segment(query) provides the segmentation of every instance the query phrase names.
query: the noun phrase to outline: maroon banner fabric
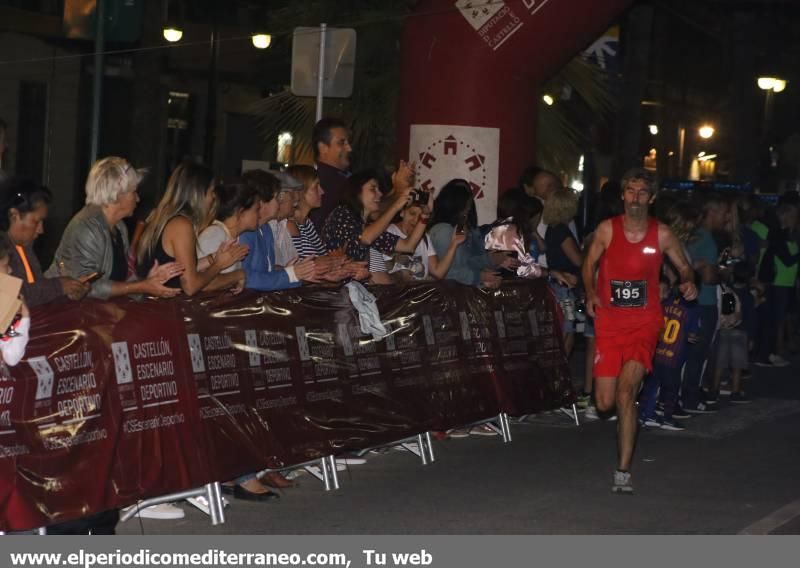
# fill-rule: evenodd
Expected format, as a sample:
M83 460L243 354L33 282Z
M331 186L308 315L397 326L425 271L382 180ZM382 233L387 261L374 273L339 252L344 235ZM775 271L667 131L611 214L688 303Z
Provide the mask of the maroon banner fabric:
M611 22L631 4L630 0L422 0L414 4L414 12L405 21L403 42L397 136L397 155L418 162L418 182L439 188L452 178L464 178L472 184L479 213L482 201L517 185L519 177L535 155L536 127L541 84L605 31ZM434 135L419 134L419 141L411 130L419 126L434 126ZM487 129L497 131L495 136L487 136ZM447 140L455 145L449 151Z
M346 289L309 288L262 294L251 293L166 301L87 301L35 309L26 359L10 370L3 365L0 380L0 530L25 530L132 504L136 500L197 487L263 469L290 466L338 452L370 448L430 430L448 430L504 412L520 415L558 407L574 400L552 297L544 281L510 281L497 291L484 291L448 282L372 288L389 335L379 340L363 333Z

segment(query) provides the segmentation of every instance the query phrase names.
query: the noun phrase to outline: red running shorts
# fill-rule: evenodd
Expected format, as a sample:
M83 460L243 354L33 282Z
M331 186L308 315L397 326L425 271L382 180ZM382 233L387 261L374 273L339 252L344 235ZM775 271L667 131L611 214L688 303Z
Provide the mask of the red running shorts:
M652 372L653 366L653 359L661 330L661 326L648 325L642 327L634 333L608 336L599 334L596 335L596 345L593 372L594 378L618 378L624 364L629 361L635 361L640 363L646 368L648 372Z

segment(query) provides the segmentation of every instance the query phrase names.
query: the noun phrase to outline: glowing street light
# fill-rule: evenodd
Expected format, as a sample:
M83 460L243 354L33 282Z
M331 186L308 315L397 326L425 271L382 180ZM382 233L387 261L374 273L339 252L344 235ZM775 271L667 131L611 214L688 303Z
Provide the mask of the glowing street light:
M167 27L163 29L163 38L169 42L174 43L180 41L183 35L183 31L181 29L174 27Z
M655 136L659 133L659 129L657 125L655 124L649 124L648 127L650 134Z
M759 77L757 80L757 84L760 89L767 91L772 91L776 93L784 91L787 85L787 81L779 78L773 77Z
M252 36L252 42L253 46L259 49L265 49L269 47L271 43L271 35L267 34L256 34Z
M704 125L699 128L698 132L701 138L705 139L709 139L715 134L715 130L712 126L708 125Z
M554 99L551 95L547 94L544 94L542 98L542 99L546 105L551 106L554 104Z

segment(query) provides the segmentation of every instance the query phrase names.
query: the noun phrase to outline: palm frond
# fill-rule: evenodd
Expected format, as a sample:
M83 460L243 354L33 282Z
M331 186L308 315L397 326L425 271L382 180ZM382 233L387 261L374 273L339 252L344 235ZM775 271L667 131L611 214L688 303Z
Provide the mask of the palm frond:
M537 158L540 165L553 171L572 175L576 172L579 158L591 144L589 134L591 130L588 126L604 122L615 111L615 105L608 88L608 77L604 70L578 56L574 58L555 76L545 84L544 91L555 97L557 101L552 107L539 102L537 141ZM564 92L570 96L564 97Z

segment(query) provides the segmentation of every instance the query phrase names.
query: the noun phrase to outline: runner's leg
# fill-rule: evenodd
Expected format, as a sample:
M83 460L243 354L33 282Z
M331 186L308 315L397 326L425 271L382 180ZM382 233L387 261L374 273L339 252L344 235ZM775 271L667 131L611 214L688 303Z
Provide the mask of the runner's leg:
M613 409L616 401L617 377L596 377L594 384L596 403L597 410L601 412L608 412Z
M616 401L618 421L618 456L619 460L618 470L629 471L637 429L637 413L635 403L646 368L639 361L625 361L617 383L616 394Z

